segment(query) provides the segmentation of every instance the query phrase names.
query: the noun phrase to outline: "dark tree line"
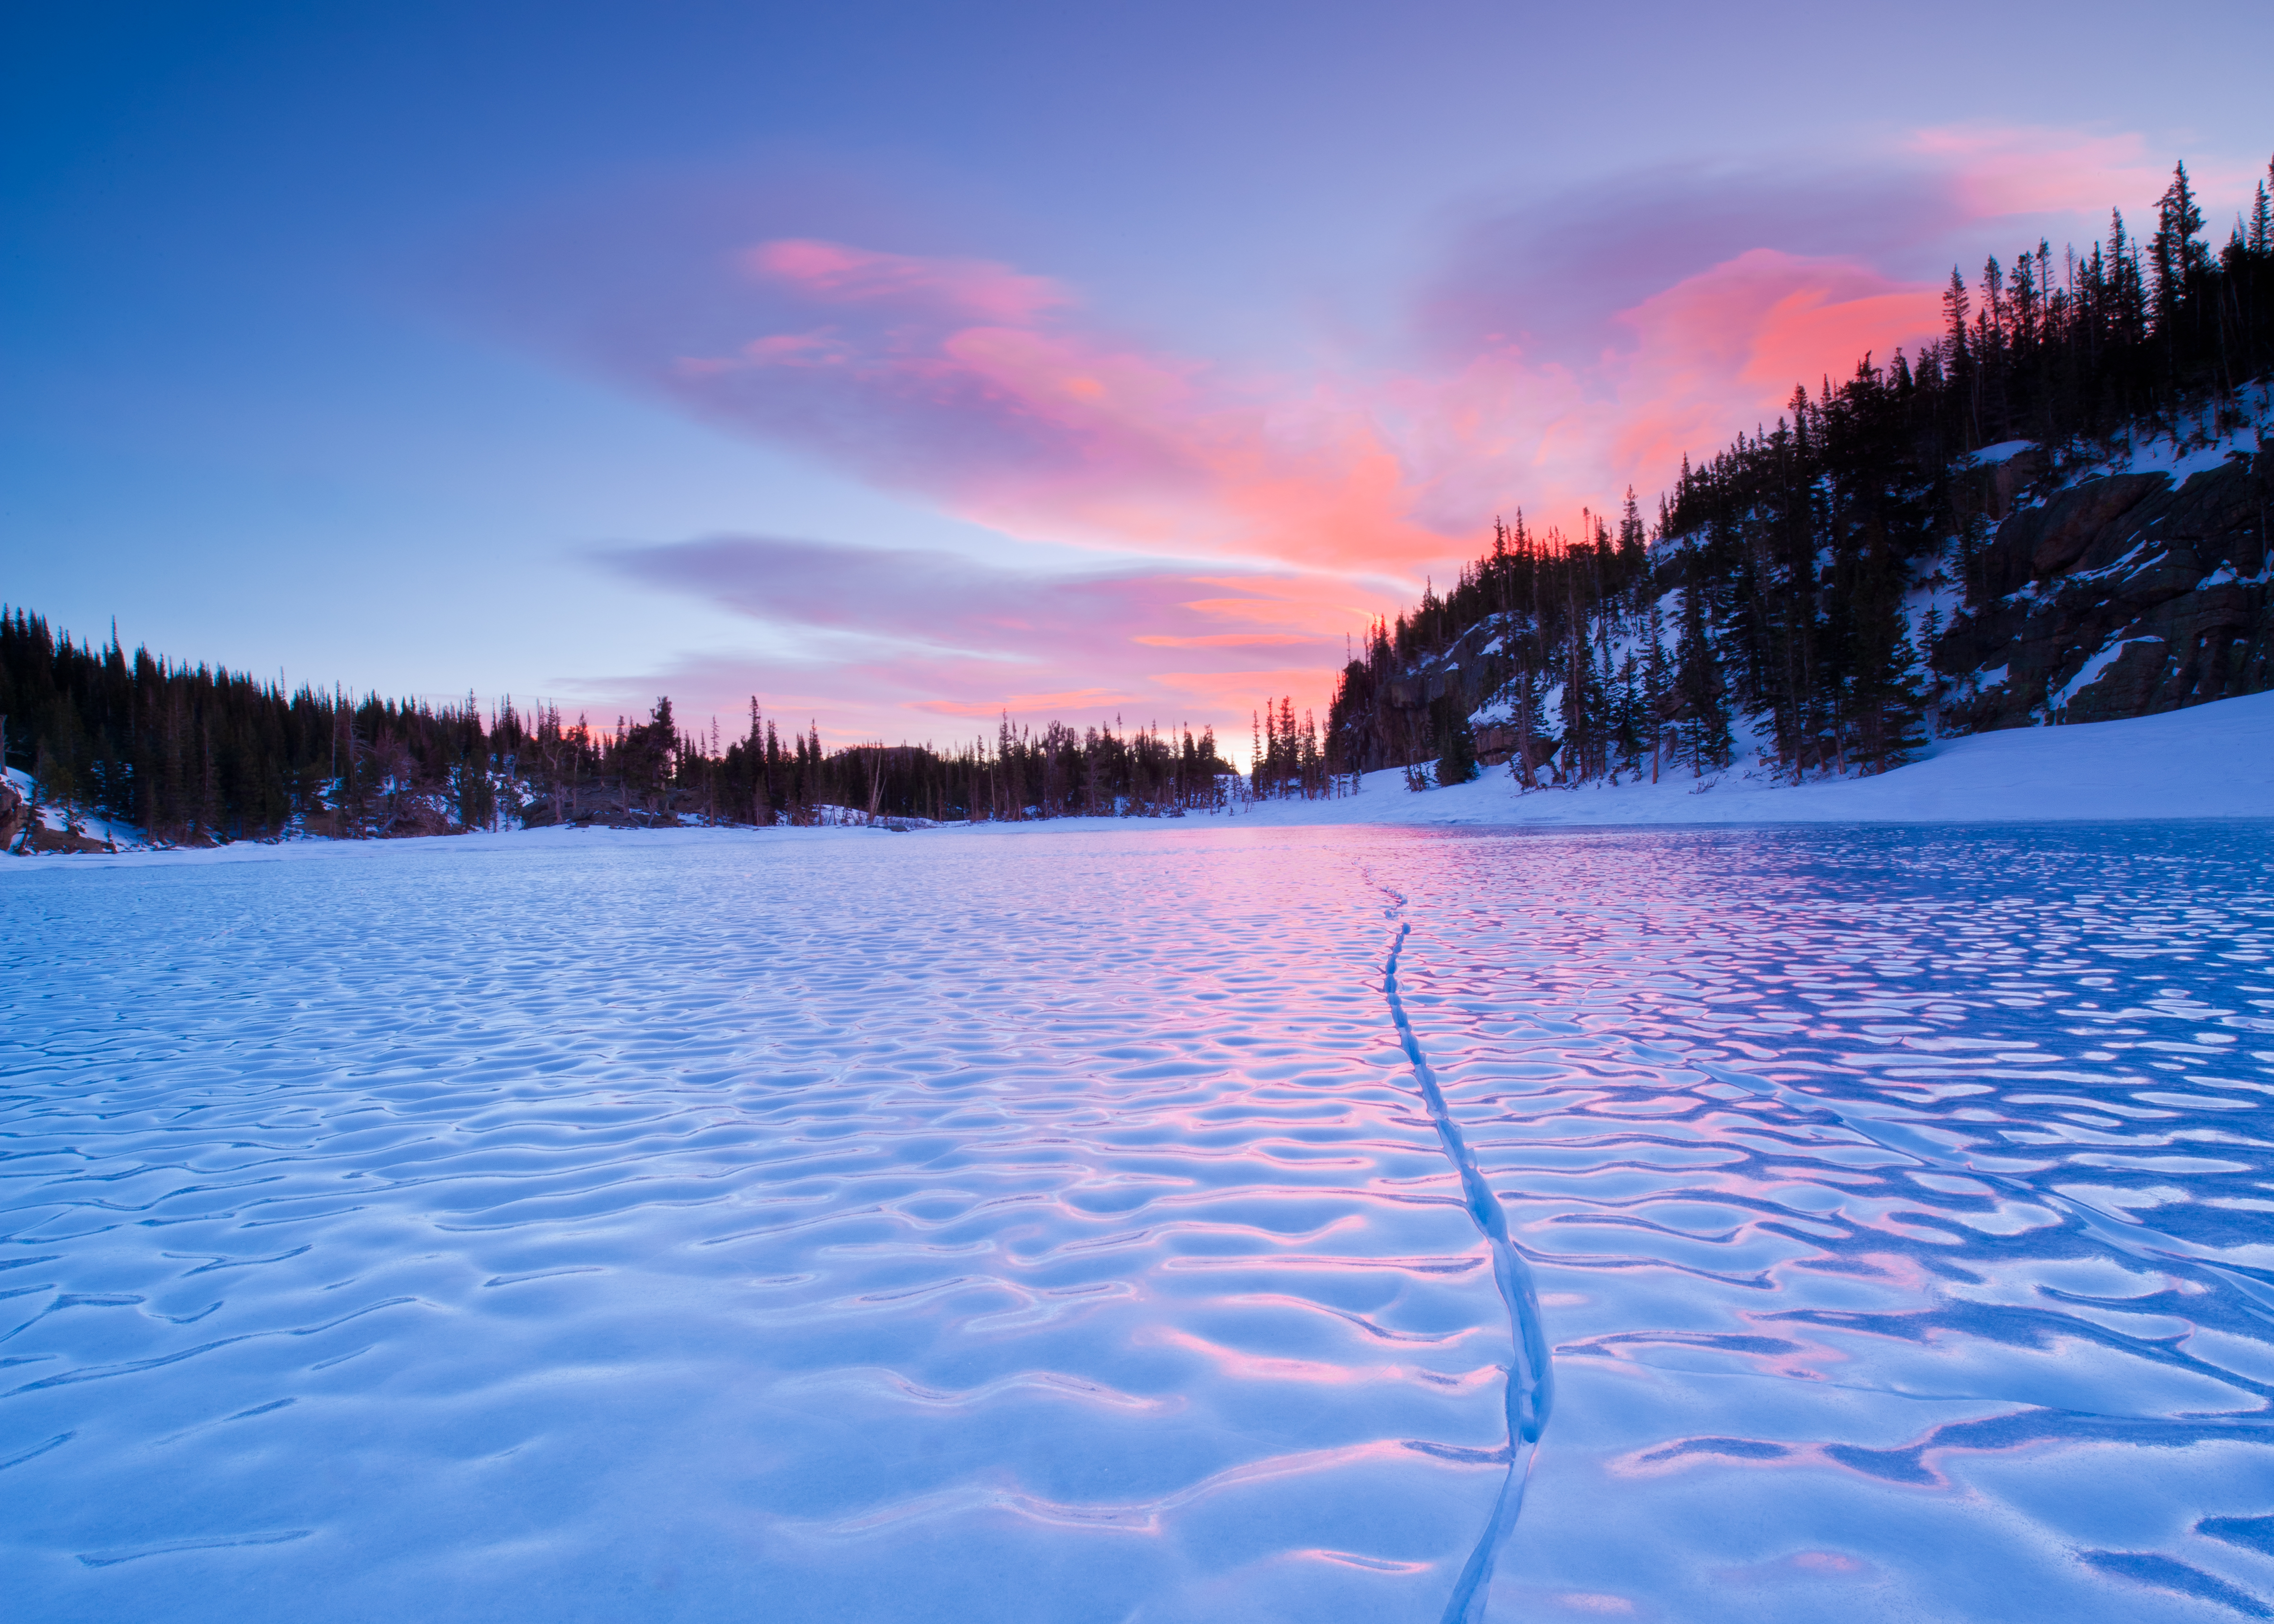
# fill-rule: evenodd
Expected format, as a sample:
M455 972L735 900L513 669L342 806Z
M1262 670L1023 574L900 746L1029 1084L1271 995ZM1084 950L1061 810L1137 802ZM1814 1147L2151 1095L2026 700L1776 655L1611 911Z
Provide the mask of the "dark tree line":
M1893 766L1922 743L1936 694L1922 647L1942 629L1933 611L1915 628L1905 597L1946 564L1971 596L1973 553L1986 534L1991 482L1974 454L2013 440L2031 440L2055 466L2133 433L2204 444L2242 425L2274 374L2274 211L2267 182L2216 251L2183 166L2177 167L2144 244L2114 214L2107 241L2056 256L2043 240L2005 266L1992 258L1973 289L1955 269L1944 301L1946 331L1912 361L1899 350L1884 367L1867 355L1846 380L1796 387L1782 418L1683 472L1647 528L1630 493L1616 529L1590 515L1575 538L1496 525L1492 551L1463 570L1455 588L1380 626L1343 673L1329 724L1333 748L1361 769L1439 759L1441 778L1462 772L1469 707L1489 699L1509 716L1490 743L1525 783L1661 771L1669 754L1699 775L1728 763L1736 718L1752 718L1777 768L1790 772Z
M1296 731L1291 701L1281 701L1251 779L1220 758L1213 729L1018 727L1005 719L993 739L945 749L924 745L825 747L815 726L786 735L752 699L744 735L730 741L681 726L666 696L646 716L601 727L549 705L430 703L281 687L222 668L171 663L143 650L72 640L28 611L0 609L0 730L7 764L31 775L37 801L76 816L103 816L172 842L205 843L300 832L349 837L423 834L520 823L814 823L847 818L1019 819L1069 816L1172 816L1257 797L1325 793L1329 787L1314 726Z

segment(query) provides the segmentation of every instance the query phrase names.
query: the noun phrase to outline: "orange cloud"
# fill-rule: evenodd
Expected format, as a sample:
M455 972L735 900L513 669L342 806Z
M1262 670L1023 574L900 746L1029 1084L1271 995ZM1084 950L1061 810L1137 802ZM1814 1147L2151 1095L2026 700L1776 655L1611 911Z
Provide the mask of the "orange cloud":
M1142 646L1171 648L1254 648L1281 646L1306 646L1319 641L1315 635L1257 633L1185 636L1157 635L1142 635L1133 637L1132 641Z
M1650 508L1680 465L1778 417L1792 391L1938 336L1941 279L1916 280L1916 246L1984 238L1977 222L2074 211L2101 221L2111 200L2153 199L2167 178L2138 138L1983 126L1919 131L1856 175L1646 177L1677 208L1668 229L1645 185L1555 251L1565 256L1508 293L1510 273L1539 258L1530 216L1498 222L1425 302L1428 337L1341 366L1241 370L1113 333L1057 281L991 260L915 255L808 237L779 237L740 251L738 299L712 343L665 370L665 387L709 417L809 450L862 477L1018 538L1154 557L1179 579L1175 598L1148 598L1026 664L1010 657L958 666L955 688L910 703L945 717L1166 707L1181 697L1236 715L1268 689L1323 705L1332 669L1159 672L1150 662L1180 654L1267 658L1354 630L1477 553L1496 514L1577 530L1579 508L1610 508L1630 485ZM960 615L953 658L1043 618L990 604ZM1199 559L1220 560L1224 595L1209 595ZM1268 589L1236 571L1267 570Z
M1625 346L1607 350L1591 374L1558 364L1532 365L1516 344L1491 346L1453 374L1233 379L1192 359L1153 352L1069 325L1054 284L983 261L934 261L802 239L759 244L746 262L828 303L870 306L862 322L758 337L734 356L681 367L678 384L729 415L753 401L775 422L894 484L922 490L959 515L1034 539L1268 560L1339 578L1366 568L1414 577L1470 554L1492 514L1598 507L1630 485L1654 494L1684 450L1706 452L1782 403L1794 382L1847 371L1861 352L1931 336L1937 316L1935 288L1894 282L1857 263L1754 249L1675 283L1615 318ZM1344 620L1380 606L1380 594L1339 583L1331 593ZM1316 613L1290 605L1287 623L1315 628Z

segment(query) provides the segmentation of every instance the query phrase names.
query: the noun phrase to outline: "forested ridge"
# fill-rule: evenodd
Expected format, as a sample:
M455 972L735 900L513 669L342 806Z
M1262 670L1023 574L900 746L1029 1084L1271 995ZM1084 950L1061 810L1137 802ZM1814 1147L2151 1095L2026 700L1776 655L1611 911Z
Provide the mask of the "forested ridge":
M1070 816L1173 816L1256 797L1325 795L1337 787L1325 768L1317 726L1284 700L1258 717L1253 770L1243 776L1220 756L1213 730L998 725L994 737L953 748L875 743L825 748L815 726L785 734L753 697L739 738L682 726L666 696L644 717L597 726L553 707L425 703L277 686L229 669L172 663L112 638L100 646L57 634L39 614L0 609L0 723L8 765L30 774L38 801L74 818L94 816L132 825L164 842L207 843L296 832L346 837L395 836L553 823L814 823L847 818L1015 819Z
M2046 520L2016 513L2114 466L2142 440L2210 447L2265 414L2274 362L2274 225L2267 182L2216 251L2183 166L2177 168L2144 243L2114 214L2106 242L2056 253L2042 240L2004 266L1992 257L1972 286L1956 269L1944 297L1945 335L1916 357L1864 356L1849 378L1796 387L1780 420L1683 472L1646 525L1630 492L1620 519L1586 514L1574 534L1497 524L1490 552L1374 634L1341 676L1329 727L1337 757L1362 769L1436 760L1441 780L1468 776L1479 754L1532 783L1663 771L1669 756L1701 775L1727 764L1738 726L1754 729L1766 763L1787 774L1893 766L1939 731L2047 719L2112 639L2130 635L2142 651L2124 684L2095 690L2089 715L2130 713L2267 687L2263 437L2183 514L2143 508L2155 480L2143 475ZM2072 571L2167 523L2197 533L2147 558L2172 577L2159 587L2108 578L2133 553L2094 571ZM2132 620L2092 613L2120 589L2145 593ZM2150 643L2192 639L2151 671ZM2233 591L2173 607L2183 595L2233 583ZM2011 670L1985 664L2018 638ZM2024 598L2062 599L2065 620Z

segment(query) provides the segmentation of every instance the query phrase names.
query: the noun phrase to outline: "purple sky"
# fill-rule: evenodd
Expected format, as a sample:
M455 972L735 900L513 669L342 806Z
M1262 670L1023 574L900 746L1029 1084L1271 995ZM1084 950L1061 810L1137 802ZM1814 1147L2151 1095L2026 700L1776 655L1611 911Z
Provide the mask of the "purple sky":
M2090 4L2051 28L2017 13L1936 4L1864 18L1833 8L892 5L455 8L18 8L4 24L0 291L0 595L87 632L245 668L398 692L544 697L605 719L673 692L682 715L736 724L749 696L832 738L966 738L996 716L1240 726L1267 692L1321 705L1349 634L1476 553L1499 514L1568 528L1633 485L1650 508L1683 453L1708 454L1807 382L1930 334L1949 265L2101 234L2111 204L2142 226L2176 157L2187 158L2220 235L2274 148L2261 84L2274 20L2263 4L2195 7L2180 25Z

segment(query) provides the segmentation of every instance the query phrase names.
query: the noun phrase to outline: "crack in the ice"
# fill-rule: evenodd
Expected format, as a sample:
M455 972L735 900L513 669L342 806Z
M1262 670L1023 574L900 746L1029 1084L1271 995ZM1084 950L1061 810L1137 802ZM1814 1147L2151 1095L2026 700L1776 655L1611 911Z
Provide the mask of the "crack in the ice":
M1456 1583L1442 1616L1443 1624L1473 1624L1483 1617L1495 1560L1518 1518L1536 1447L1553 1403L1552 1366L1531 1271L1510 1237L1503 1210L1455 1122L1404 1010L1397 983L1400 956L1412 926L1400 919L1384 965L1383 993L1400 1041L1444 1150L1460 1180L1465 1208L1486 1241L1493 1259L1495 1279L1509 1315L1512 1350L1504 1396L1509 1468L1490 1518ZM1387 914L1395 920L1406 906L1406 898L1389 887L1376 885L1397 904Z

